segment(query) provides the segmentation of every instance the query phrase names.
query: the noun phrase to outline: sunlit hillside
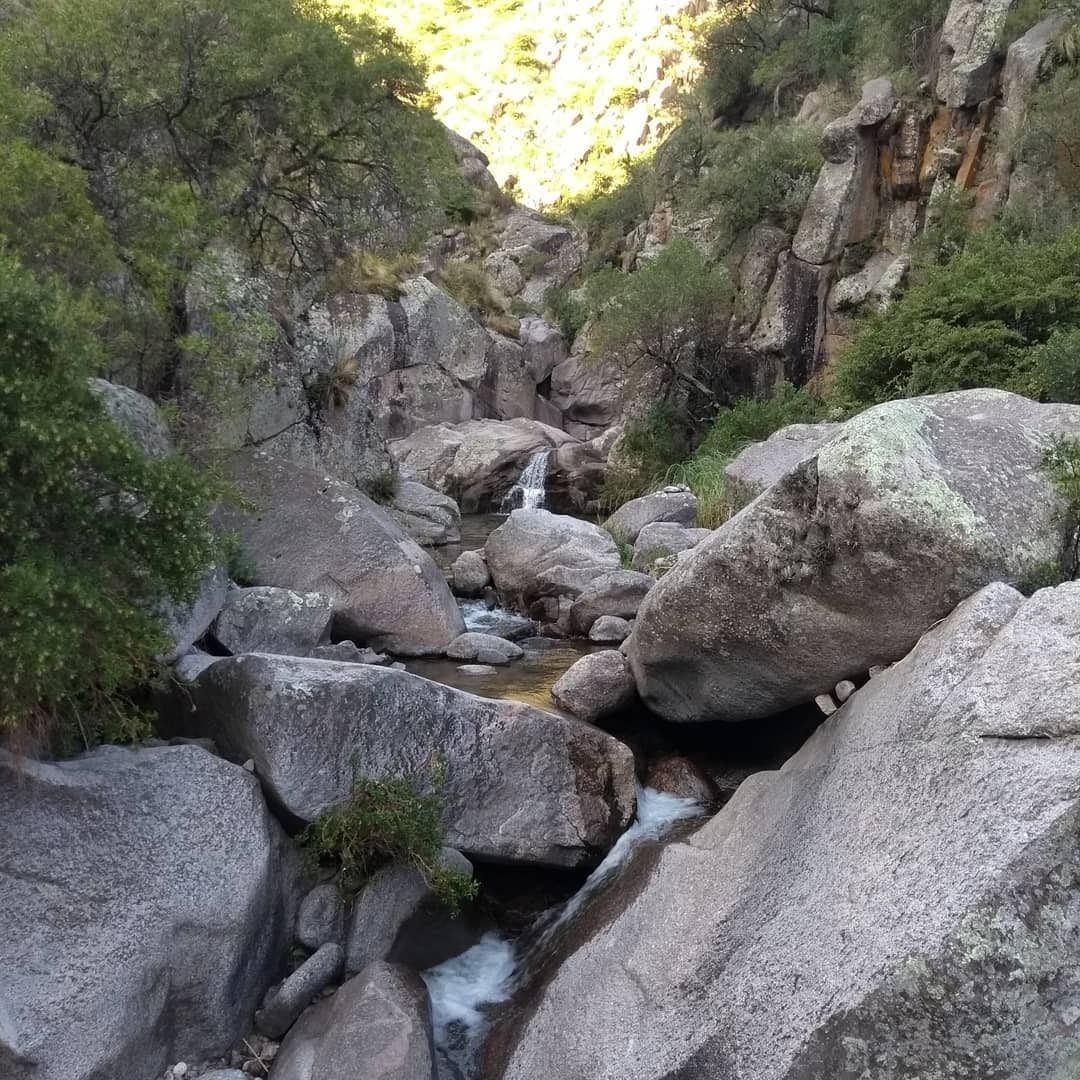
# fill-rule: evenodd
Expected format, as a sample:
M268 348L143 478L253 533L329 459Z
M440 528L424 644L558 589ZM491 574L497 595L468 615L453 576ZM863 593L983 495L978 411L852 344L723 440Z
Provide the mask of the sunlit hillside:
M693 50L694 32L704 15L718 6L710 0L347 0L345 5L379 13L427 59L439 116L452 128L474 141L491 157L493 174L527 204L548 206L621 176L622 163L655 147L673 128L679 94L690 86L696 71Z

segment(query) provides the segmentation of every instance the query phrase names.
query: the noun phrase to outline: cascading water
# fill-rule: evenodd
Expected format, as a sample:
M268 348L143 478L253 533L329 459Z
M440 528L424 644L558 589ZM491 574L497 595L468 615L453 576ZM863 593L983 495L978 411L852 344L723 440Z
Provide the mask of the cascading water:
M503 513L508 513L515 509L521 508L530 509L543 507L546 493L545 486L551 449L545 448L536 451L530 456L517 481L504 498L501 507Z
M543 957L593 894L610 882L641 841L658 839L676 822L701 815L704 809L699 803L646 788L637 790L637 818L575 895L560 910L550 913L516 944L493 933L486 934L476 946L423 973L431 999L440 1080L478 1080L473 1069L487 1031L489 1007L509 1000L532 968L533 962Z

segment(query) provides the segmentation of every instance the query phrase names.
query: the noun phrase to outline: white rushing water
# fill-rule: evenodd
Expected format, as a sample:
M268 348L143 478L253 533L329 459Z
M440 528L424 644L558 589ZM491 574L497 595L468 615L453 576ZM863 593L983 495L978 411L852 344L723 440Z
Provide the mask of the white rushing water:
M637 790L637 818L572 898L563 907L543 920L519 947L494 933L486 934L476 946L423 973L431 998L435 1039L439 1054L439 1080L472 1080L471 1066L487 1033L487 1009L510 999L531 960L539 957L553 946L558 935L574 918L588 899L610 880L625 863L635 847L643 841L659 839L674 823L701 815L702 805L693 800L681 798L647 788Z
M545 448L536 451L530 456L517 481L504 498L502 505L503 512L508 513L514 509L521 508L530 509L544 507L546 492L545 486L551 449Z

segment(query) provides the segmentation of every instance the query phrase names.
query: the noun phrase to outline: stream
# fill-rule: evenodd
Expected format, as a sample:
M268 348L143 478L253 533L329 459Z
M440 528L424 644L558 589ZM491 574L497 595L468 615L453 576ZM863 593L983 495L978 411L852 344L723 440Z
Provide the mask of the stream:
M704 815L706 809L696 802L645 788L637 789L637 818L572 898L564 904L542 914L517 940L511 941L496 933L485 934L479 942L459 955L421 973L430 993L440 1080L480 1080L475 1067L488 1029L491 1008L510 1000L516 992L525 988L536 965L544 959L590 900L615 880L635 847L644 841L662 839L675 823Z

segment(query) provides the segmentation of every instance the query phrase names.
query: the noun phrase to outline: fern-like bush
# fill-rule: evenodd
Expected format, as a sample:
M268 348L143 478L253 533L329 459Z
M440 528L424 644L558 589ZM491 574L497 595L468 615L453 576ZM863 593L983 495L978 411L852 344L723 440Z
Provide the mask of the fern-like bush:
M445 866L440 859L444 836L442 821L444 802L441 794L445 776L440 766L431 772L432 792L425 792L413 777L355 778L349 801L326 809L300 836L311 861L332 864L339 870L342 890L351 893L358 892L376 871L393 862L415 866L445 906L455 913L476 896L479 887L464 871Z

